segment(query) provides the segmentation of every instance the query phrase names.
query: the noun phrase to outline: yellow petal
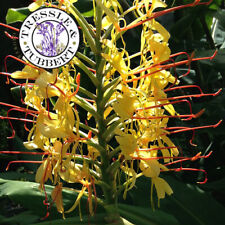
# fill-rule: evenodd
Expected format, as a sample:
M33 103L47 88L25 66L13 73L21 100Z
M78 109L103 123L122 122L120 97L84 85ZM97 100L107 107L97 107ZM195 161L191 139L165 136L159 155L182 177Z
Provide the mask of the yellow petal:
M64 167L59 173L60 177L65 181L69 183L77 183L82 180L81 172L81 168L79 167L74 163L70 161L69 164L65 165L65 169Z
M31 3L28 7L28 9L32 12L36 10L44 4L45 0L38 0L35 2Z
M30 66L26 65L22 71L17 71L11 74L11 77L17 79L35 79L39 76L39 72L38 70L33 68Z
M40 188L43 188L44 183L49 179L52 179L52 173L51 175L52 169L52 167L49 159L46 159L41 165L38 169L36 173L35 180L38 183L40 183Z
M173 191L167 182L163 179L159 177L154 177L156 178L152 178L152 181L155 186L157 194L158 199L162 199L165 198L165 194L171 195L173 192Z
M150 160L142 160L141 159L140 168L142 171L144 175L144 176L153 178L154 177L158 177L160 173L160 165L158 161L154 159Z
M118 17L117 16L115 13L104 5L102 3L100 0L96 0L96 2L106 14L111 21L118 30L120 30Z
M62 183L60 183L56 186L55 187L52 191L51 196L51 197L53 201L54 202L55 202L57 209L57 211L63 214L64 212L63 202L62 195Z
M70 209L66 211L66 213L70 213L71 212L76 208L80 201L82 196L83 196L84 193L86 189L86 187L83 187L78 196L74 204Z
M120 116L122 120L126 120L131 118L133 115L136 109L136 104L137 100L136 96L131 96L131 94L125 92L122 96L117 98L117 102L114 103L113 106L114 111Z
M124 155L127 159L131 157L129 156L133 153L134 153L138 146L137 145L137 141L135 137L131 134L125 134L122 136L117 136L115 137L117 141L120 145L121 150Z

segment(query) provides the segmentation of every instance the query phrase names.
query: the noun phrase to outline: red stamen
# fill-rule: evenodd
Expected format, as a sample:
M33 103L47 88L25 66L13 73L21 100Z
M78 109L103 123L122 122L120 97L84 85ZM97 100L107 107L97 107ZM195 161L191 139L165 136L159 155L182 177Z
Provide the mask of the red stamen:
M184 102L188 103L190 111L190 114L192 114L192 109L190 101L189 101L185 99L183 100L176 101L164 103L157 105L143 108L139 108L135 110L137 111L141 111L155 108L162 107L166 105L170 105L179 103ZM163 99L162 101L168 100L168 97L167 99ZM161 99L159 100L155 100L157 101L161 101Z
M184 5L174 7L161 11L153 13L152 16L142 21L136 23L136 24L125 26L127 27L121 28L119 30L120 32L128 30L141 25L146 22L161 16L169 13L174 11L189 7L193 7L199 5L208 5L214 0L211 0L207 2L202 2L201 4L200 0L196 0L192 3L191 3Z
M192 63L194 61L204 60L208 60L208 59L212 60L216 55L218 51L216 50L212 56L207 57L193 58L186 60L185 60L171 64L163 65L159 65L159 67L161 67L163 69L168 69L172 67L175 67L186 64L186 65L190 65L190 59Z
M48 198L46 190L44 185L43 184L43 188L45 196L45 200L43 200L43 204L46 205L46 215L42 218L40 219L43 220L44 220L48 218L50 214L49 209L50 202L49 204L48 202Z
M180 167L182 168L173 169L169 169L169 171L173 171L177 172L184 171L194 171L203 172L205 175L205 177L203 181L199 182L196 183L201 184L205 184L206 183L208 179L207 178L207 172L203 169L190 168L186 168Z
M0 72L1 75L11 76L11 74L6 72Z
M190 63L185 64L188 66L188 71L184 74L181 76L187 76L190 72L191 68L190 64L191 66L191 61L193 57L190 57L188 53L184 52L180 52L170 55L170 59L177 56L182 55L186 55L189 62ZM177 81L177 80L178 79L176 75L176 79L171 87L175 85ZM163 64L167 62L169 62L169 60L163 62L160 64ZM176 67L173 68L176 70ZM175 61L172 62L175 63Z
M48 152L31 152L17 151L0 151L0 154L20 154L35 155L47 155L50 153Z
M67 96L66 95L63 91L64 90L62 90L58 87L57 87L55 83L49 83L48 85L54 86L54 87L58 89L63 96Z
M35 115L39 113L36 111L31 110L23 108L12 108L7 111L7 116L9 119L9 112L14 111L25 112L34 117L38 117Z
M165 70L174 67L174 68L178 66L186 64L186 65L190 65L190 59L186 60L185 60L178 62L170 64L162 65L162 63L164 63L168 61L167 59L166 61L159 63L161 64L155 64L147 68L142 69L138 71L134 72L131 74L130 75L138 74L140 73L148 70L155 67L160 67L160 69L154 71L139 77L134 78L126 81L124 82L128 83L142 79L159 72L163 70ZM204 57L191 59L191 61L207 60L208 59L212 60L216 55L218 51L216 50L212 56L208 57ZM183 75L182 76L182 77L187 75L189 72Z
M219 126L221 124L222 120L220 120L217 124L211 125L202 126L196 127L167 127L162 129L167 130L171 130L178 129L174 131L172 131L168 134L178 133L182 132L195 130L200 129L211 128L215 128Z
M18 37L10 35L6 30L5 32L4 32L7 37L13 40L16 39L20 39Z
M171 118L185 118L187 119L182 119L185 120L191 120L192 118L196 118L196 115L194 114L187 114L185 115L178 115L170 116L172 115L164 116L157 116L143 117L139 117L133 116L132 119L143 120L152 120L156 119ZM185 117L189 117L187 118Z
M35 123L37 122L32 120L20 118L10 117L8 117L0 116L0 119L8 119L8 121L12 130L12 135L13 136L9 137L6 138L11 139L15 137L15 131L12 124L10 120L15 120L28 122Z
M40 183L40 187L44 189L45 189L44 183L45 183L46 176L49 169L51 169L51 167L49 166L51 166L49 158L48 158L43 161L40 162L42 163L46 160L47 160L47 164L45 169L44 174L42 178L42 181Z
M172 157L175 159L180 158L180 159L172 162L166 163L168 164L164 164L164 166L167 166L179 163L186 161L194 161L198 159L205 158L203 159L210 157L212 153L212 151L210 151L208 155L203 156L199 155L201 154L201 152L196 154L196 156L192 157Z
M190 65L193 60L194 56L195 56L195 52L192 52L190 57L188 57L188 63L187 61L186 65Z
M96 74L96 70L88 67L88 70L94 73L95 74Z
M184 157L180 156L180 157L178 156L174 157L176 156L172 156L164 157L165 156L153 157L146 158L144 157L132 157L132 159L139 160L143 160L147 161L149 160L168 159L179 159L181 160L177 160L163 165L165 165L166 166L178 163L182 161L182 162L185 161L192 161L203 158L207 158L212 154L212 150L208 155L204 156L202 156L198 153L196 156L192 157Z
M154 148L140 149L136 149L137 153L139 151L153 151L165 149L178 148L175 146L170 146L168 147L162 147Z
M47 99L46 102L47 100L47 105L48 117L51 121L52 119L50 115L50 105L48 96L47 95ZM46 89L47 91L47 88Z
M18 86L25 87L23 86L32 87L34 86L34 83L18 83L16 82L12 79L10 79L10 82L15 85ZM31 80L32 80L32 79L31 78Z
M19 32L19 29L11 26L9 25L5 25L7 24L0 23L0 26L2 26L10 29L15 31Z
M31 130L27 128L27 124L25 120L24 125L25 130L29 132ZM25 119L27 119L28 113L25 114Z
M24 108L14 105L2 102L0 102L0 105L2 105L10 107L17 108L24 109Z
M36 121L31 120L27 119L12 117L8 117L0 116L0 119L5 119L12 120L16 120L26 122L36 123Z
M193 141L195 137L195 130L193 130L192 135L192 136L189 142L190 144L191 145L195 147L197 146L197 145L193 143Z
M217 91L218 92L212 93L208 93L204 94L206 93L197 94L193 94L181 96L170 97L163 99L158 99L155 101L161 101L165 100L163 101L170 100L175 100L185 98L190 98L197 97L197 98L209 96L217 96L222 90L222 88Z
M11 59L17 60L17 61L29 66L35 69L37 69L41 71L42 71L44 70L35 66L20 59L16 57L11 55L7 55L4 59L4 65L6 73L7 71L7 63L6 62L8 58L13 58ZM9 84L8 80L7 81Z
M7 172L11 164L20 163L31 163L40 164L44 162L42 161L32 161L22 160L19 160L15 161L10 161L7 166L6 169Z
M91 139L92 137L92 131L89 131L88 133L88 137L86 138Z
M163 91L165 92L181 89L192 88L196 88L201 92L199 93L203 94L203 92L201 88L199 87L201 86L195 85L182 85L184 86L180 86L168 88Z
M7 139L11 139L15 137L15 129L14 129L12 124L10 120L8 119L8 122L12 131L12 135L9 137L7 137ZM10 117L6 117L8 118ZM1 117L1 119L2 119L2 118Z
M91 99L83 98L85 100L89 102L94 103L95 101Z
M70 95L69 94L69 98L73 97L74 96L78 93L80 85L80 73L78 73L76 79L77 87L74 93Z
M36 111L28 110L29 109L17 108L12 108L8 110L7 113L7 119L10 120L8 119L12 117L9 117L9 114L11 111L15 111L26 112L25 119L24 118L25 122L24 120L25 123L25 129L28 130L29 132L29 129L26 129L27 128L26 126L26 122L30 120L27 120L27 114L32 115L34 117L36 117L36 115L32 114L34 113L38 113ZM11 122L12 121L9 121L11 129L12 129L12 136L10 137L7 138L9 139L14 138L15 134L15 131ZM21 120L19 117L17 120ZM34 112L32 113L30 112Z

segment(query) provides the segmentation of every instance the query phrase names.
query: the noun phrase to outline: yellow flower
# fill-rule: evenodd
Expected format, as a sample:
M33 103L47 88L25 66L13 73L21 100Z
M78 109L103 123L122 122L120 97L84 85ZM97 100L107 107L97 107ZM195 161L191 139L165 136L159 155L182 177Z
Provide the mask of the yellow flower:
M35 2L31 3L28 7L28 9L32 12L36 10L44 4L46 0L36 0Z
M163 179L159 177L154 177L153 179L152 177L152 182L156 189L158 199L162 199L165 198L165 194L171 195L172 193L173 195L173 191L167 182Z
M62 182L58 183L52 191L51 196L51 197L53 201L56 205L57 209L58 212L63 214L63 219L64 217L64 209L63 205L62 192L62 183L60 183Z
M117 9L117 5L120 9L121 8L118 2L118 1L115 0L111 1L113 0L106 1L108 2L103 4L101 0L96 0L96 2L106 14L108 17L108 18L118 30L120 29L119 24L119 18L117 14L118 13ZM110 9L109 9L112 5L113 7L115 11L115 12Z
M68 109L67 113L71 116L70 118L67 114L66 116L61 118L60 120L57 115L58 114L49 113L45 111L41 111L38 116L36 123L37 128L43 136L50 138L58 138L73 137L73 129L75 118L74 120L74 115L72 114L70 109ZM71 122L70 120L71 118Z
M160 170L167 171L168 169L163 165L159 163L157 159L151 159L151 157L157 157L157 151L152 151L150 152L143 152L139 155L144 158L142 159L140 163L140 169L141 169L144 176L149 177L151 178L152 182L152 187L155 186L157 194L157 196L159 200L165 197L165 193L169 194L170 196L173 192L171 188L167 182L163 179L159 177L160 173ZM146 160L143 159L146 158Z
M137 97L133 95L132 94L129 90L125 90L123 94L122 95L117 97L117 101L113 103L113 108L114 110L119 116L123 121L129 119L131 119L136 109L137 99Z
M116 134L120 135L115 137L120 146L122 153L125 157L127 159L131 159L131 154L132 154L136 151L138 147L137 145L137 141L133 134L127 134L119 130L117 130Z
M50 158L48 157L41 165L38 169L36 173L35 180L38 183L40 183L40 189L43 189L44 183L49 179L53 180L52 179L52 166Z
M22 71L17 71L12 73L11 76L12 78L19 79L36 79L39 75L40 71L39 70L32 67L28 65L26 65L23 69Z
M59 171L60 178L69 183L77 183L82 181L83 177L82 170L82 168L79 164L79 166L73 162L71 160L67 165L66 163L60 172Z
M104 53L102 53L102 55L107 61L110 65L108 65L108 68L111 64L112 68L111 71L108 73L112 74L116 71L118 71L120 74L123 80L126 80L129 70L129 58L126 63L124 58L126 55L127 59L128 54L124 48L121 52L120 52L112 42L113 41L106 40L103 42L105 46L109 47L109 49L110 49L108 54Z

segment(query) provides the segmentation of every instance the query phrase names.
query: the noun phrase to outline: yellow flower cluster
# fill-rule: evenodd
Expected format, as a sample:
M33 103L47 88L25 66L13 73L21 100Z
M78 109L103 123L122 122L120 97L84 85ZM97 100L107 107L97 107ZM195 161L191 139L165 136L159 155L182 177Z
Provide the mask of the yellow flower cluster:
M28 6L32 12L44 4L65 9L74 15L83 31L84 38L91 50L95 56L95 61L78 52L72 61L66 65L50 72L27 63L23 70L12 73L10 78L19 79L27 79L25 86L26 96L24 100L27 108L24 112L33 117L33 127L29 130L28 141L23 144L30 150L39 149L43 150L43 161L36 173L36 180L40 185L40 189L45 189L44 184L50 179L56 186L52 193L52 199L60 213L64 214L64 210L62 198L62 181L69 183L82 183L82 188L72 208L65 212L71 212L79 203L82 196L86 193L89 203L89 211L93 215L92 199L95 194L95 184L101 187L108 204L113 204L118 193L124 190L124 196L135 184L135 180L142 175L151 179L152 187L156 189L158 199L164 198L166 194L171 195L173 191L167 182L160 176L161 172L168 171L168 165L172 165L179 154L178 149L167 135L171 133L167 126L169 118L196 118L195 114L179 115L175 110L173 104L180 102L190 103L181 96L174 101L167 97L166 90L171 89L180 82L167 69L177 64L169 64L171 57L171 52L168 43L170 36L168 32L155 18L168 12L158 8L166 8L165 2L161 0L133 0L133 6L124 11L118 0L93 0L95 28L86 21L73 4L77 0L58 0L58 4L54 5L51 1L38 0ZM139 52L132 54L127 50L125 41L123 36L125 32L140 25L143 29L135 34L140 36L140 48ZM83 73L89 77L96 89L96 93L92 93L84 87L80 87L80 79ZM77 105L87 111L87 120L93 117L92 127L80 120ZM126 173L127 181L122 185L118 181L119 173ZM137 18L128 24L125 18L130 13ZM207 4L196 0L195 2L181 7L191 7L197 4ZM181 62L188 65L192 59ZM182 126L178 132L186 130ZM196 158L191 160L201 158L200 153ZM83 72L77 73L77 68ZM201 93L199 97L205 95Z
M36 68L30 65L26 65L22 71L17 71L11 74L11 77L15 79L25 79L34 80L34 83L26 83L25 88L26 95L24 102L27 106L36 110L31 113L34 114L34 125L31 129L28 136L28 141L24 143L25 147L30 150L39 149L43 150L47 158L44 158L43 162L37 171L35 180L40 184L40 188L44 190L44 184L50 179L53 183L57 185L52 194L52 198L56 203L59 212L64 213L62 202L62 184L59 179L61 179L69 183L81 183L84 187L82 193L89 185L90 181L89 172L86 168L85 164L75 164L74 160L75 154L82 153L81 143L85 142L86 138L81 138L79 131L80 119L77 111L74 105L79 101L74 97L77 91L70 85L76 82L70 73L76 73L72 62L70 65L66 65L60 72L56 69L51 73L43 69ZM79 86L79 79L80 75L78 72L76 79ZM77 200L72 208L73 210L79 202ZM51 104L49 101L51 98ZM80 200L81 195L78 199Z
M142 26L140 52L131 57L125 49L125 44L122 50L116 47L118 37L122 38L119 24L122 17L127 12L121 12L121 7L117 1L105 1L103 3L99 0L97 2L105 13L104 21L108 21L108 24L104 23L106 29L109 25L111 21L115 26L111 32L112 40L107 39L103 40L103 48L108 48L109 53L102 53L107 62L106 67L108 72L107 77L115 77L116 71L119 73L122 79L111 99L112 103L112 108L120 118L122 123L121 130L117 130L116 135L116 139L120 146L121 154L124 155L126 160L130 160L140 158L140 167L143 175L152 178L152 182L155 186L157 193L159 199L164 198L165 194L172 194L172 190L169 186L166 181L159 177L161 171L168 170L157 159L148 160L152 157L157 158L158 154L167 157L163 162L170 162L174 156L177 156L179 152L171 140L167 137L165 129L167 126L168 118L163 118L169 115L173 116L176 115L173 105L168 103L167 96L163 89L169 85L178 83L174 77L167 70L159 70L156 66L170 58L170 50L168 46L169 33L154 19L145 22ZM141 1L135 0L133 8L137 16L137 21L145 20L146 18L151 17L154 10L159 7L166 7L165 3L159 0L153 0L151 6L149 1ZM138 67L131 69L129 61L135 57L141 59ZM149 151L141 151L141 149L146 149ZM153 74L145 77L145 74ZM161 149L152 151L150 149ZM143 77L141 80L137 77Z

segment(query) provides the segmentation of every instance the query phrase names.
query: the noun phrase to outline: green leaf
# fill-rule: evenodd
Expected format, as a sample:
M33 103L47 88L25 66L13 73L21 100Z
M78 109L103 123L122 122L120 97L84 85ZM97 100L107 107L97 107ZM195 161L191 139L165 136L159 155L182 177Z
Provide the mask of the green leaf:
M3 225L29 225L37 221L38 221L39 217L38 216L33 214L32 212L26 211L27 212L23 212L17 215L15 215L12 217L4 217L0 215L0 224Z
M192 25L195 19L195 16L191 15L192 14L188 14L184 16L171 26L171 30L172 38L178 41L179 39L184 37ZM183 25L186 24L185 26Z
M211 224L223 225L224 221L221 215L225 214L225 208L212 198L210 194L205 192L199 188L195 185L185 184L180 182L176 180L172 178L166 179L171 186L174 191L174 194L161 203L161 208L167 212L172 214L179 220L182 225L213 225Z
M0 179L0 198L9 197L11 201L22 206L32 212L40 218L45 216L46 212L46 206L42 203L45 198L45 194L39 190L39 184L33 182L15 181ZM63 189L63 201L65 210L69 209L72 206L78 195L78 193L73 191ZM53 204L51 208L49 219L58 219L62 217L56 210L55 204ZM85 215L87 212L86 207L87 199L84 195L81 200L81 205L82 215ZM45 185L46 192L48 197L55 186ZM71 213L66 216L77 215L79 219L79 210L76 210ZM98 206L98 209L101 210L100 206Z
M146 208L128 205L123 204L119 204L119 211L121 215L122 216L133 223L139 225L177 225L179 224L177 220L173 216L159 210L153 212L151 208Z
M223 217L221 215L225 214L225 208L221 205L208 193L204 191L195 185L186 184L175 179L167 175L166 180L174 191L173 195L168 196L164 199L160 200L160 208L156 209L156 213L159 210L167 213L174 216L178 220L181 225L210 225L214 224L219 225L223 225L224 223ZM133 202L131 204L144 207L150 207L150 180L146 178L142 177L137 180L136 185L136 189L131 190L128 194L128 198L132 198ZM149 186L149 190L146 190L146 186Z
M126 220L127 219L121 218L121 219L120 223L110 223L110 224L105 222L105 220L106 214L96 214L92 217L88 217L86 216L82 218L82 220L81 222L79 217L75 217L67 218L64 220L63 219L50 221L49 222L45 222L32 224L33 225L53 225L51 224L58 225L85 225L89 224L94 225L135 225L137 224L133 224Z
M16 172L12 171L14 172L8 171L10 172L1 172L0 174L0 178L5 179L15 180L28 181L34 181L35 179L35 175L33 174L26 173Z
M225 178L223 178L216 181L210 182L209 182L205 184L204 185L204 189L208 189L217 191L218 190L224 191L225 189Z
M12 8L8 9L8 11L6 17L6 23L9 24L17 22L23 22L27 16L28 16L30 12L27 7L23 7L25 8Z
M50 224L59 225L80 225L85 224L97 225L97 224L101 225L105 225L104 219L105 215L106 214L97 214L93 217L83 217L83 218L81 222L79 217L75 217L67 218L64 220L63 219L55 220L40 223L36 223L32 225L52 225Z
M218 19L219 27L222 31L225 31L225 10L218 10L216 14L215 15L216 18Z

